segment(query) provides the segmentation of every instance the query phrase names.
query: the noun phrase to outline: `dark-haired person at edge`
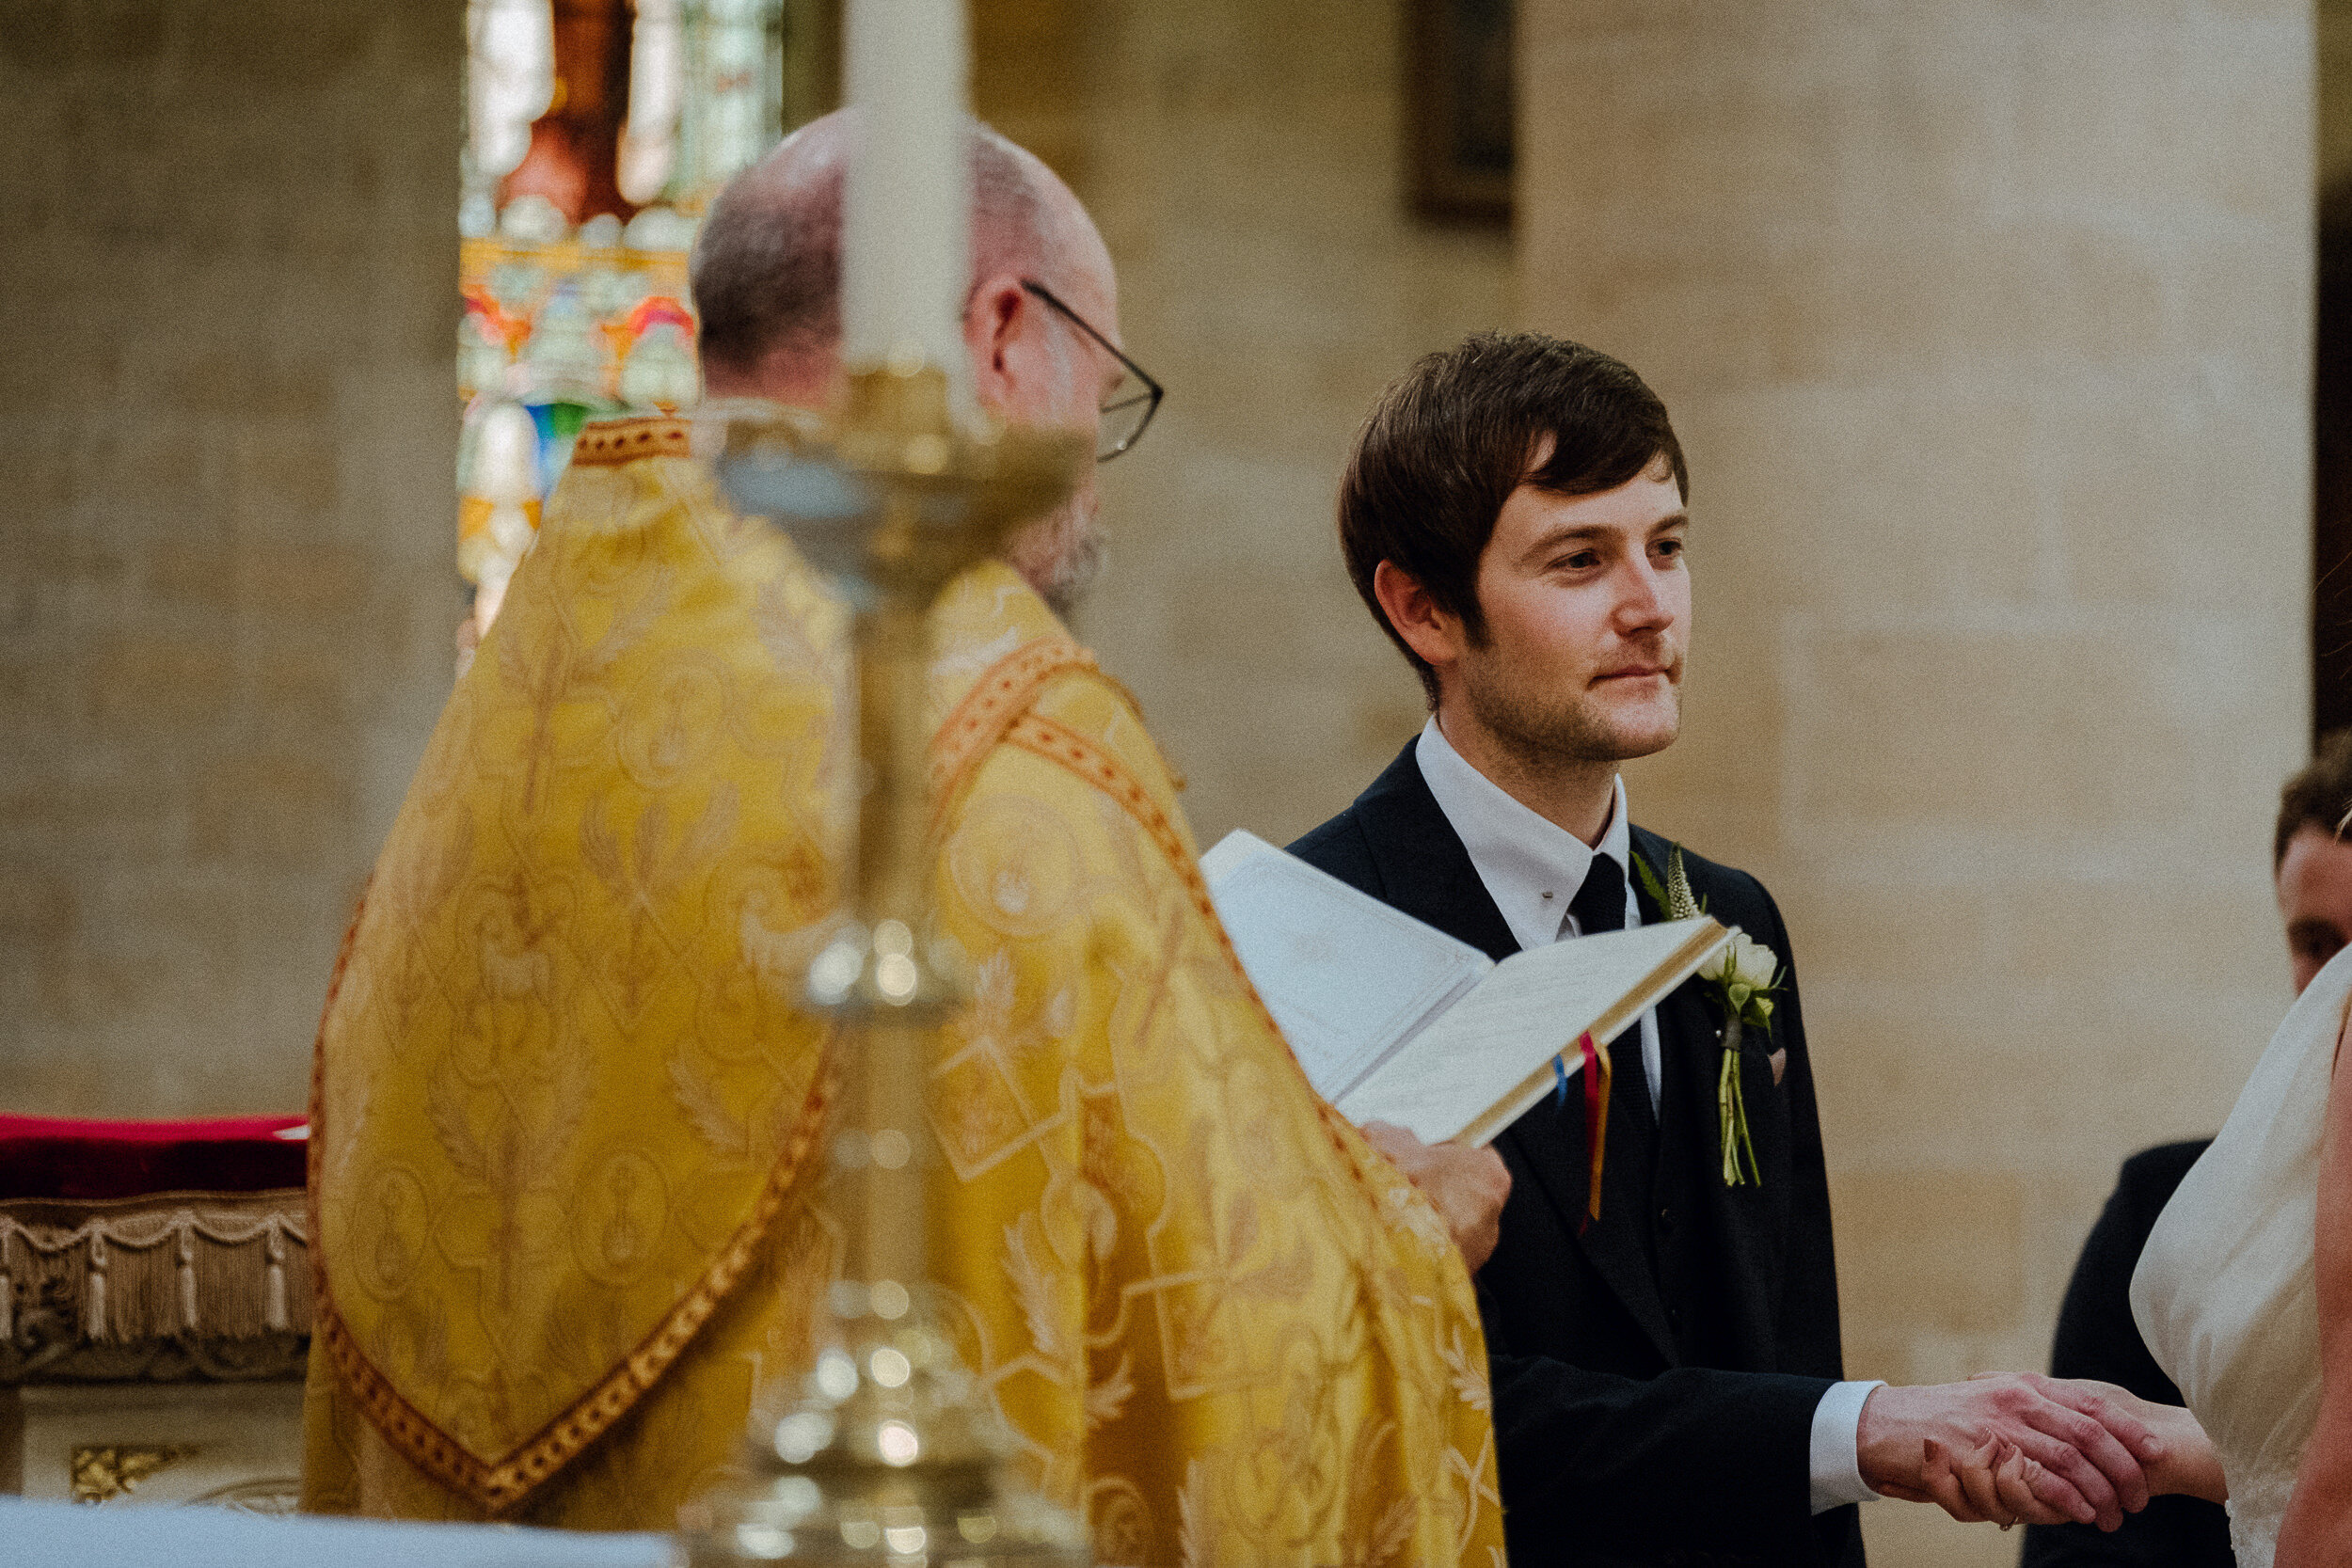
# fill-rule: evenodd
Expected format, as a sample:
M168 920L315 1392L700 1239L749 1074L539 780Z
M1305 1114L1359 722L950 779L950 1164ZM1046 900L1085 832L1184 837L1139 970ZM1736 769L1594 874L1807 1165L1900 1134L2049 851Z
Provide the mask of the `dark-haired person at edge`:
M1495 1143L1513 1177L1497 1249L1480 1272L1509 1552L1518 1565L1852 1565L1863 1560L1855 1503L1881 1495L1938 1502L1962 1520L2083 1520L2111 1529L2169 1479L2167 1457L2203 1444L2186 1413L2030 1374L1915 1388L1844 1380L1823 1152L1797 983L1785 969L1767 1027L1748 1027L1738 1058L1756 1180L1726 1185L1717 1120L1724 1013L1700 980L1682 987L1616 1042L1597 1218L1581 1085L1520 1117ZM1691 619L1687 466L1661 403L1626 365L1565 341L1526 335L1480 337L1421 362L1386 391L1359 436L1340 492L1340 539L1355 586L1423 681L1430 722L1348 809L1290 847L1312 864L1501 958L1525 947L1666 918L1677 847L1630 822L1617 765L1673 741ZM1755 877L1682 851L1690 890L1712 914L1788 958L1788 938L1773 901Z
M2209 1142L2206 1137L2139 1151L2124 1162L2114 1192L2086 1241L2058 1315L2051 1359L2052 1375L2108 1381L2159 1404L2178 1404L2182 1396L2145 1347L2128 1301L2131 1279L2157 1218ZM2352 847L2339 833L2352 810L2352 728L2324 736L2313 761L2284 784L2273 838L2274 881L2297 994L2352 938ZM2029 1528L2022 1553L2022 1568L2232 1568L2226 1509L2196 1497L2163 1497L2114 1533L2104 1534L2070 1524Z

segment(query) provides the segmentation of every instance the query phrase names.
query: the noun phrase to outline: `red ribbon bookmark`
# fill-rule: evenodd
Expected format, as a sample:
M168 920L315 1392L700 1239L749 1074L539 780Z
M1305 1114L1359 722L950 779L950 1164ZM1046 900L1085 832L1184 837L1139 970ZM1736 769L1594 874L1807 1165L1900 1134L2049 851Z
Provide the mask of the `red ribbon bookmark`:
M1589 1155L1588 1214L1578 1223L1580 1235L1600 1213L1605 1141L1612 1068L1608 1047L1597 1045L1589 1030L1578 1041L1584 1081L1585 1116Z

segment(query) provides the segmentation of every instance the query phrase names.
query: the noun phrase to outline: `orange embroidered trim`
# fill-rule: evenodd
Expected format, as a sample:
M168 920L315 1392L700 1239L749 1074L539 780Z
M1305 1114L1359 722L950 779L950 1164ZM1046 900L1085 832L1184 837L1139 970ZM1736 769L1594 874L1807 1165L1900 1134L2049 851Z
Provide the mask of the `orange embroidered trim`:
M750 1216L739 1227L691 1290L613 1370L532 1436L496 1462L486 1463L452 1438L414 1407L371 1362L335 1309L320 1243L310 1247L315 1297L312 1325L345 1389L394 1448L421 1470L493 1514L513 1509L631 1409L681 1354L742 1277L824 1123L835 1086L833 1063L821 1061L791 1137L771 1170ZM308 1205L312 1237L321 1237L319 1169L326 1132L323 1117L324 1030L355 943L359 918L356 912L334 970L314 1048L310 1117Z
M1059 765L1112 799L1139 824L1184 883L1195 910L1208 921L1250 1001L1265 1023L1279 1035L1279 1029L1251 984L1219 919L1198 864L1171 820L1147 790L1113 753L1097 742L1054 719L1025 712L1013 721L1006 741Z
M964 694L932 738L930 784L932 801L931 831L935 838L950 808L961 797L977 768L1017 718L1027 712L1048 682L1072 669L1095 670L1094 656L1065 637L1045 636L1022 645L992 665Z
M324 1034L352 956L373 879L373 872L361 889L332 969L314 1041L308 1106L309 1128L306 1143L306 1217L310 1243L306 1250L312 1283L314 1305L314 1333L319 1332L328 1299L320 1219L320 1165L323 1143L322 1128L324 1064L323 1052Z
M575 465L608 466L623 464L645 456L688 456L691 452L691 424L687 420L666 416L649 416L591 423L579 432L570 461Z
M1282 1032L1249 978L1216 911L1198 864L1166 813L1116 756L1099 743L1053 719L1024 711L1012 723L1005 740L1066 768L1116 801L1142 828L1184 884L1195 910L1209 922L1232 974L1266 1028L1279 1039ZM1356 1130L1312 1085L1286 1045L1282 1054L1318 1106L1327 1135L1354 1164L1355 1151L1347 1140Z

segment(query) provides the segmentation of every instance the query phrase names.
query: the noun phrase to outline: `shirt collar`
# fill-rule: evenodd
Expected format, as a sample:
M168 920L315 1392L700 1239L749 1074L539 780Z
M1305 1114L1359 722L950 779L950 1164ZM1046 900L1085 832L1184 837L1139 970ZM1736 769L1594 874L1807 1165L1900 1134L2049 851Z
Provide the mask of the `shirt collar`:
M1582 885L1595 854L1606 855L1630 881L1630 841L1626 795L1621 775L1614 782L1610 819L1597 846L1593 847L1520 802L1462 758L1442 734L1433 715L1417 742L1416 760L1434 797L1462 842L1481 879L1522 949L1548 945L1558 939L1570 902Z

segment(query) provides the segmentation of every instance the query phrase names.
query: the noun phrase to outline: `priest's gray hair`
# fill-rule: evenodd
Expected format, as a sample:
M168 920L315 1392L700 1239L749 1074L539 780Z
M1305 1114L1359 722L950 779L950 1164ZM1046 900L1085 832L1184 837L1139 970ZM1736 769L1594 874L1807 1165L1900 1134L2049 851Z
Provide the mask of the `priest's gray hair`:
M840 264L844 175L855 131L854 111L841 111L803 128L733 180L715 202L697 237L691 263L691 289L700 325L701 356L706 366L738 375L753 375L778 352L819 357L833 354L840 335ZM965 141L973 185L971 287L1006 273L1025 277L1048 270L1060 228L1047 193L1054 177L1041 162L989 126L973 119Z

